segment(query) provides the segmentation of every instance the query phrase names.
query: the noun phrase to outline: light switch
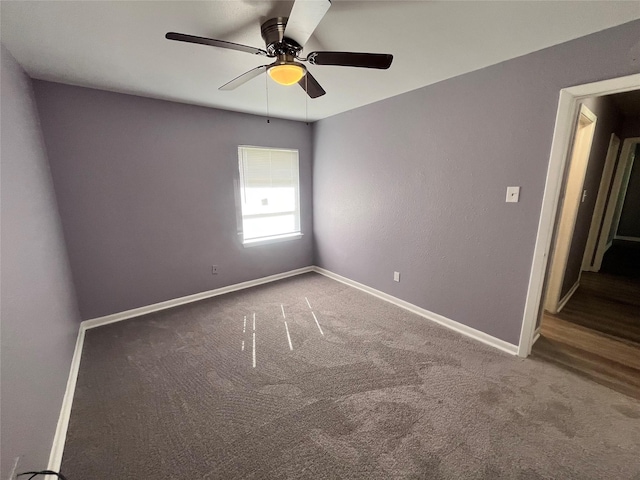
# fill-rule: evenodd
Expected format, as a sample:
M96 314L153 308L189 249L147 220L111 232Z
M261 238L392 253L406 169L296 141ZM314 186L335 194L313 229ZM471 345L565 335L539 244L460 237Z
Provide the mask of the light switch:
M399 282L400 280L400 272L394 272L394 281Z
M506 202L517 202L519 201L519 197L520 187L518 186L509 186L511 187L507 187L506 200Z

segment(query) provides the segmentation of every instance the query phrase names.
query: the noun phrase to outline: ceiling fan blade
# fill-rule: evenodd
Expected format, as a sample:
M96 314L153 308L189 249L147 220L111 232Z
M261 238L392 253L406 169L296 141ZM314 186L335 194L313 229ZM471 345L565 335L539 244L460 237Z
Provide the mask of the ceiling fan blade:
M317 98L327 93L325 91L309 71L307 71L306 75L297 83L306 91L310 98Z
M305 45L328 10L331 5L330 0L296 0L289 15L285 29L284 36L288 37L296 42L301 46Z
M322 51L320 52L313 52L308 55L307 59L311 64L318 65L332 65L368 68L383 69L388 69L392 63L393 55L388 54L363 53Z
M235 43L231 42L184 34L173 32L168 32L165 36L166 39L198 44L218 47L236 50L254 54L266 56L268 55L266 51L262 49Z
M220 87L219 86L219 90L233 90L238 87L242 85L252 79L263 73L268 69L269 65L264 65L255 68L246 72Z

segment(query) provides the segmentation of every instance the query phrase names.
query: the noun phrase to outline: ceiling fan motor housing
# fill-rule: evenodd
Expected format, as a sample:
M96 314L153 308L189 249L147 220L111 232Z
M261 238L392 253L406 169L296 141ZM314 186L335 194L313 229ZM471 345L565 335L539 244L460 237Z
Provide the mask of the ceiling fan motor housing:
M288 17L277 17L268 20L261 25L261 35L265 42L267 51L270 56L278 57L279 61L284 61L284 57L287 57L287 60L292 61L302 49L298 43L291 39L284 36L285 29L287 24Z

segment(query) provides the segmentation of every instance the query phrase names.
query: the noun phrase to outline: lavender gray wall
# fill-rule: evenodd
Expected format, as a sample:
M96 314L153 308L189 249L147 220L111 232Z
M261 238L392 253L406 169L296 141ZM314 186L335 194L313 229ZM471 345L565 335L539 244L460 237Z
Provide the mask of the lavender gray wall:
M560 89L570 86L640 72L640 21L634 22L413 91L320 121L314 127L314 225L317 265L512 343L518 344ZM520 203L505 203L505 190L508 185L521 185ZM401 271L401 283L393 282L393 271Z
M621 236L633 237L640 239L640 145L637 145L635 153L635 160L631 172L624 202L616 235Z
M585 200L579 207L562 286L560 299L564 297L578 280L581 272L583 259L603 170L609 145L611 134L619 130L621 119L619 112L611 99L606 97L589 98L583 102L597 117L597 121L588 162L583 188L587 193Z
M311 127L301 122L274 120L269 124L261 117L47 82L35 81L35 91L82 317L88 319L311 265L313 261L311 200ZM303 239L244 249L237 235L234 189L234 178L237 174L237 148L239 144L294 148L300 151L301 200ZM214 264L220 268L217 277L210 273Z
M16 457L20 456L19 465L20 471L46 468L65 388L80 320L51 179L30 80L3 45L0 52L1 72L1 179L0 183L2 283L0 313L1 319L1 379L2 405L0 417L1 431L1 477L7 479Z

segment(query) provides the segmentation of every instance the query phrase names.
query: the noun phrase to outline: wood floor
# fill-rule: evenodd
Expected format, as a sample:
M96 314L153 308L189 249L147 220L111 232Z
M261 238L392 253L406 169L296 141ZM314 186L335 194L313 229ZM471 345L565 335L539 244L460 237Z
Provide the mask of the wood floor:
M640 280L599 273L583 272L579 288L561 312L555 315L545 312L541 326L541 337L534 346L533 354L568 368L597 382L640 400Z

